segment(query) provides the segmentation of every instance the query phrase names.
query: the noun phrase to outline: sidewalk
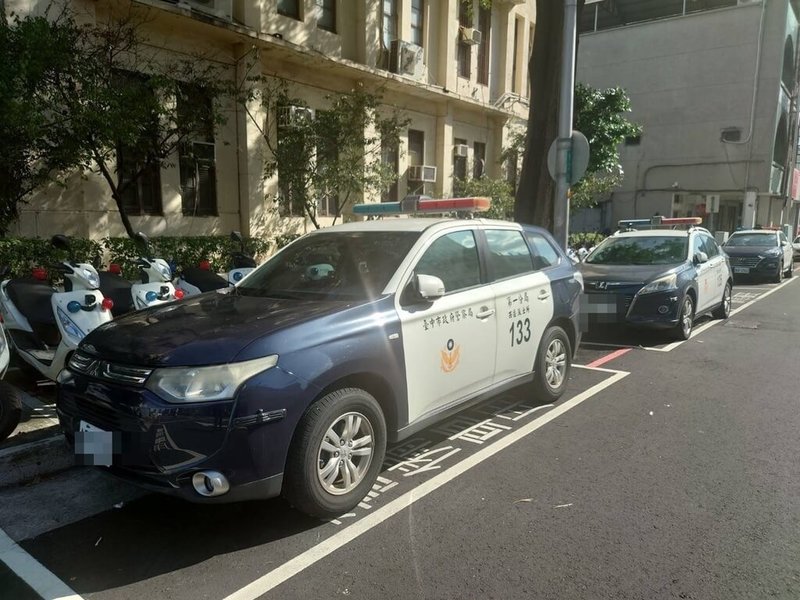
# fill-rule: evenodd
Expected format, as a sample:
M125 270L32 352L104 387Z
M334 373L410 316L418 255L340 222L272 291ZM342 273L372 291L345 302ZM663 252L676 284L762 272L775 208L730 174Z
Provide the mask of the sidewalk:
M66 445L59 429L55 408L55 388L53 382L41 382L45 385L39 385L29 376L27 372L12 366L4 377L6 382L16 387L21 393L23 405L23 417L19 425L9 438L0 443L0 487L10 486L35 480L39 477L66 469L73 465L73 458Z

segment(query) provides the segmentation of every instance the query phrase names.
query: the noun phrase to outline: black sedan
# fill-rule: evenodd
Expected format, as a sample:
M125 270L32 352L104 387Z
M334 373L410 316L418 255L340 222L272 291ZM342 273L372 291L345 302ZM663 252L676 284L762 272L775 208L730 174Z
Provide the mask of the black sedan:
M621 231L604 240L579 266L584 278L585 295L583 305L590 329L595 324L621 324L670 330L678 339L688 339L691 334L695 317L712 311L715 317L725 318L730 314L731 304L732 274L727 258L707 230L693 227L687 231L669 230Z

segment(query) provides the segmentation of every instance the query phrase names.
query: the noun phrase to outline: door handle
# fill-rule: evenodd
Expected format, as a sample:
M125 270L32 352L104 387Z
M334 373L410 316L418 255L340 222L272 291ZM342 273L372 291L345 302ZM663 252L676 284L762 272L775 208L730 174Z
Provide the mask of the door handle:
M538 297L539 300L545 300L549 298L550 297L550 293L546 290L540 290Z
M478 312L476 315L477 318L482 320L487 318L491 316L495 313L495 310L484 306L485 307L481 307L481 312Z

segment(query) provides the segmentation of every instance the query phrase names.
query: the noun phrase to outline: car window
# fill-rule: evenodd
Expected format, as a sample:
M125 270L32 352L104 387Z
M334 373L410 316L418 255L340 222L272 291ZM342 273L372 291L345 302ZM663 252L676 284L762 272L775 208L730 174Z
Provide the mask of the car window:
M289 246L247 277L237 289L237 293L270 297L339 299L344 300L373 298L380 294L419 236L419 232L399 232L371 231L367 232L325 232L308 235Z
M701 251L705 252L703 245L703 241L701 236L699 233L691 236L691 250L689 256L694 257L697 252Z
M485 231L489 254L489 259L493 280L497 280L533 271L533 260L527 244L520 231L510 230L497 230L491 229Z
M701 235L702 243L702 248L709 258L715 257L719 255L719 247L714 239L707 235Z
M592 264L624 265L677 264L686 260L689 241L687 236L677 236L671 237L663 236L641 237L613 237L607 238L587 257L586 262Z
M769 232L762 233L735 233L731 235L725 245L729 247L774 247L778 246L776 234Z
M526 231L525 236L531 247L532 253L533 266L537 270L553 266L558 264L560 260L559 254L556 250L546 238L540 234Z
M435 276L441 279L445 286L446 294L481 284L480 270L477 247L473 231L467 230L447 234L435 240L425 252L418 262L414 270L415 274L421 274Z
M784 233L782 232L779 233L779 238L781 243L788 243L788 241Z

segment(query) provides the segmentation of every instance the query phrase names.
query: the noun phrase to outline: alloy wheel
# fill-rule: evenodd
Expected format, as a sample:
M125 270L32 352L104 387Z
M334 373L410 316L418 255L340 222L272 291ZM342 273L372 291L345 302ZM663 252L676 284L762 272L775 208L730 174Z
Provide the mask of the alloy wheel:
M371 464L374 451L374 432L371 422L360 412L348 412L336 418L326 431L324 435L318 451L317 474L320 483L327 492L334 495L343 495L353 490L361 483Z
M547 349L545 359L546 370L545 377L549 386L554 389L560 387L566 374L567 364L567 359L566 348L560 339L554 338L550 343Z

